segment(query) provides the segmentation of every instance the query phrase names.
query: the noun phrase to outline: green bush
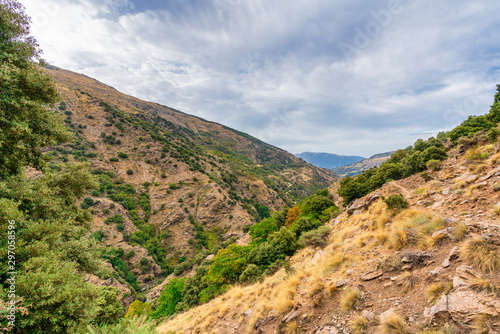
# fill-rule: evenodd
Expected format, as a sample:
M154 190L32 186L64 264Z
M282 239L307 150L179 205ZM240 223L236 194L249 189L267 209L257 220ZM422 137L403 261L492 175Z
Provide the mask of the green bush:
M81 205L82 210L83 209L87 209L90 208L90 207L95 205L95 204L94 200L88 197L85 197Z
M427 169L430 170L434 171L439 170L441 163L441 161L433 159L431 160L429 160L426 164Z
M254 264L249 264L240 276L239 278L239 282L242 283L253 283L259 279L261 277L262 273L261 269L256 265Z
M162 173L161 176L161 178L166 178L167 177L165 173Z
M118 157L124 159L128 158L128 155L126 153L122 152L118 152Z
M409 202L406 200L402 194L394 194L383 200L387 205L389 209L396 210L401 210L406 208L409 206Z
M252 238L252 242L255 243L260 243L266 241L270 233L272 233L278 231L278 227L275 223L273 218L266 218L261 221L261 222L249 227L249 233Z
M292 232L299 236L303 233L306 232L317 229L318 228L323 225L321 221L315 220L309 217L301 217L298 219L292 224L291 231Z
M183 292L185 284L185 278L171 278L162 291L160 297L158 301L158 307L151 315L152 319L156 319L174 314L176 311L176 307L178 303L182 302L183 298Z
M109 159L111 162L117 162L120 160L116 157L113 157Z
M100 291L100 295L96 302L96 305L98 310L96 318L96 322L100 324L104 323L111 324L117 323L121 317L125 315L124 309L121 303L118 299L119 291L116 287L108 286L99 287Z
M321 248L325 247L328 243L328 239L332 231L330 227L324 226L320 226L317 230L313 230L302 234L300 239L302 243L306 246L321 247Z
M132 175L133 174L133 170L131 169L129 169L126 171L127 175Z

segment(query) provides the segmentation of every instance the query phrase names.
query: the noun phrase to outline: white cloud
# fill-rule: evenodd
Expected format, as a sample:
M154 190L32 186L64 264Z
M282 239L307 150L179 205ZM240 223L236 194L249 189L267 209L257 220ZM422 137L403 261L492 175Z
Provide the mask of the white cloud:
M49 0L45 1L25 0L24 4L34 23L34 33L50 63L91 76L126 93L167 105L244 131L291 151L323 151L342 154L365 155L407 146L417 139L416 133L426 136L439 130L451 128L470 114L488 112L499 71L498 65L500 25L496 17L500 4L492 0L473 3L466 1L401 1L397 12L385 17L373 13L388 13L390 2L382 1L285 1L229 0L170 2L160 4L152 0L139 2L128 0ZM350 45L356 48L351 56L345 57L340 45Z

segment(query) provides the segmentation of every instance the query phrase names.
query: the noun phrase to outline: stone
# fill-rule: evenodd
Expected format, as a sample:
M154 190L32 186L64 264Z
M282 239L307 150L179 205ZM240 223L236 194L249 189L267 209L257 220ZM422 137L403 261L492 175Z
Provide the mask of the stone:
M311 263L315 263L324 256L325 252L322 250L318 250L311 260Z
M449 254L448 257L450 261L453 260L457 259L459 256L459 248L460 247L456 246L451 249Z
M350 275L354 272L353 271L352 269L348 269L347 271L346 269L346 274L349 275Z
M250 308L246 310L241 314L248 318L251 316L252 312L253 312L251 308Z
M448 258L444 260L442 266L444 268L446 268L450 266L450 262L449 258Z
M430 274L434 276L436 276L442 271L442 267L436 267L434 270L430 271Z
M339 334L339 332L335 327L331 326L323 326L314 333L317 334Z
M339 288L345 285L345 283L346 285L348 281L346 280L337 280L335 284L335 287L338 288Z
M407 271L411 270L413 266L411 265L413 264L406 264L402 266L401 270L403 271Z
M383 271L378 269L376 270L365 273L360 274L360 276L361 280L366 281L372 280L383 275Z
M384 312L379 315L379 319L381 323L383 322L389 317L396 314L395 310L392 308Z
M375 316L374 312L372 312L368 310L363 310L362 315L366 318L371 322L374 320L374 316Z
M353 213L358 210L362 210L367 207L375 201L380 198L382 196L378 193L373 193L358 199L354 201L354 203L345 211L349 214L353 214Z
M300 315L298 311L296 310L292 310L282 318L282 322L288 323L287 322L291 321L296 318Z
M450 190L450 188L445 188L442 190L442 194L445 196L448 195L448 194Z

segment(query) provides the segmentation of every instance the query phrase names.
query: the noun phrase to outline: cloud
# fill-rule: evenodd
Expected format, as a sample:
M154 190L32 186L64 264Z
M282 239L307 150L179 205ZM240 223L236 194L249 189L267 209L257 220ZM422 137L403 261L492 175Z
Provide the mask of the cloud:
M498 65L500 25L495 14L500 7L498 1L486 0L479 3L467 1L394 0L386 1L294 1L224 0L202 1L75 0L43 1L27 0L22 2L33 19L34 33L50 63L91 76L126 93L173 107L241 130L292 152L319 151L364 156L408 146L421 136L452 128L469 115L486 113L491 102L499 70Z

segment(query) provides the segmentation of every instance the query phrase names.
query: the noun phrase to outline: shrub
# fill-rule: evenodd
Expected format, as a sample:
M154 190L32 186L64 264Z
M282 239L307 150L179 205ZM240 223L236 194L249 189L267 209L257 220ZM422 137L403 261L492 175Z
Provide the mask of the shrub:
M130 304L127 314L126 313L125 318L131 318L135 316L149 315L152 311L152 309L150 305L146 302L142 302L139 300L137 300Z
M120 317L122 317L125 313L122 305L118 299L119 290L115 287L109 286L99 286L100 291L100 295L96 302L97 310L96 323L105 323L112 324L118 322Z
M106 218L104 222L108 225L115 223L118 224L123 224L123 218L120 214L116 213L116 214L110 217Z
M92 238L100 242L101 241L106 239L106 235L104 231L103 230L99 230L95 232L93 232L90 236L90 238Z
M304 245L308 246L319 247L324 247L328 244L328 240L329 236L330 235L332 230L330 227L324 226L320 226L317 230L313 230L305 233L301 235L301 242L305 244Z
M253 283L258 280L262 273L261 269L256 265L254 264L249 264L240 276L239 278L239 282L244 283Z
M354 289L350 288L345 291L341 297L340 302L340 307L343 312L348 312L353 309L354 309L358 306L362 299L362 295L360 290L358 289Z
M431 160L429 160L426 164L427 169L434 171L439 170L441 163L441 161L433 159Z
M399 315L395 314L391 315L387 318L381 323L381 328L380 333L383 334L408 334L412 333L410 331L403 320Z
M132 175L133 174L133 170L131 169L129 169L126 171L127 175Z
M151 315L153 319L171 315L176 312L176 307L178 303L182 302L183 297L182 293L184 289L185 283L186 278L172 278L168 283L166 287L162 291L158 303L159 304L156 310Z
M297 235L298 236L299 236L303 233L309 231L319 228L323 224L319 221L313 219L309 217L301 217L292 224L291 231Z
M111 162L115 162L119 161L119 159L115 157L113 157L109 159Z
M394 194L385 199L384 200L384 201L387 205L389 209L394 210L401 210L406 208L409 206L409 202L407 201L406 200L402 194Z
M467 241L461 246L460 251L461 257L468 263L480 269L485 272L491 272L500 269L500 256L498 248L490 241L486 240L482 238L478 237Z
M261 243L267 240L269 234L278 231L278 227L277 226L272 218L266 218L261 221L261 222L254 225L249 228L249 234L250 234L252 238L252 242L257 243Z
M92 206L96 204L95 203L94 200L88 197L84 198L84 199L81 205L82 210L83 209L87 209Z
M118 157L124 159L128 158L128 155L126 153L122 152L118 152Z
M161 178L166 178L167 177L165 173L162 173L161 176Z
M365 334L369 324L369 321L365 316L361 315L357 315L351 319L350 328L352 330L354 334Z
M169 183L169 188L173 190L180 189L181 187L179 184L175 183L171 183L170 185Z

